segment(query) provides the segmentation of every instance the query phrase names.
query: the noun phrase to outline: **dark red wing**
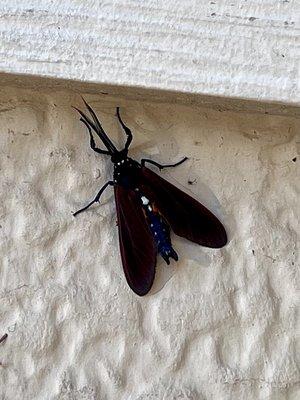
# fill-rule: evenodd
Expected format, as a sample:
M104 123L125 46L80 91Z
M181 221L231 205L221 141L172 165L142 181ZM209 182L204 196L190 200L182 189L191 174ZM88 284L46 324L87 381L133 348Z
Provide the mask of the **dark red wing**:
M224 227L220 221L205 207L200 203L146 167L142 167L140 180L146 195L152 196L158 208L170 225L174 233L191 241L206 247L215 248L222 248L227 242L227 235Z
M115 188L115 195L118 223L120 249L123 267L128 284L135 293L142 296L148 293L152 286L155 274L157 250L150 230L148 226L140 203L134 191L125 189L118 185Z

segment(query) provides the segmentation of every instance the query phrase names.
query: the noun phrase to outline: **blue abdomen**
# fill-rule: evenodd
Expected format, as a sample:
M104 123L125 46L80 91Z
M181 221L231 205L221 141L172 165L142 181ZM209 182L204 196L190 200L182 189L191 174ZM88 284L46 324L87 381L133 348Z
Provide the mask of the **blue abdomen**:
M153 206L150 202L146 197L142 196L141 198L148 221L152 234L157 246L158 251L166 262L168 264L170 263L169 258L172 258L177 261L178 260L178 256L172 246L170 236L170 227L159 212L160 211L154 210Z

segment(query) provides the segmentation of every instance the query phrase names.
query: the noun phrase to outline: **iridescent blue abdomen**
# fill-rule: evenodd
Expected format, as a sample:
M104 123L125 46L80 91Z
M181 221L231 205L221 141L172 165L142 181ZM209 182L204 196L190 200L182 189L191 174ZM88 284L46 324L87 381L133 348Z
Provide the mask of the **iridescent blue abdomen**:
M141 196L141 199L143 206L152 234L157 246L158 252L168 264L170 263L169 258L172 258L177 261L178 260L178 256L172 246L170 236L170 228L169 226L163 217L159 212L159 210L156 210L154 205L150 203L150 200L144 196Z

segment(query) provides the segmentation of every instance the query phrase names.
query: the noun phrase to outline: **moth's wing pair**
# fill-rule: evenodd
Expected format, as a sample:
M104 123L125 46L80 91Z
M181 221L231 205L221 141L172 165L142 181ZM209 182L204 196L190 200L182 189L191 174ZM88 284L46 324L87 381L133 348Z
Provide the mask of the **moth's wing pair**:
M139 189L143 194L151 199L169 224L174 233L191 241L206 247L215 248L223 247L227 242L227 237L225 229L220 221L203 205L170 183L147 168L141 167ZM153 283L155 273L157 249L139 200L135 192L116 185L115 192L121 257L126 278L129 285L136 294L142 296L148 293Z

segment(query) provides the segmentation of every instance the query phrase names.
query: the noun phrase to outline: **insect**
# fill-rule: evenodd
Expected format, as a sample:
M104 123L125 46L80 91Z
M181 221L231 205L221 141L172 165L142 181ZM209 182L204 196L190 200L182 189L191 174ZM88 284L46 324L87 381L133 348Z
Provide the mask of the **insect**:
M0 339L0 343L4 342L7 338L8 336L8 335L6 332Z
M142 296L148 293L154 281L157 255L160 254L168 265L171 258L177 261L178 256L171 243L170 234L171 230L176 234L200 245L212 248L222 248L227 242L227 236L224 226L207 208L193 198L146 167L146 163L151 164L160 169L175 167L186 161L187 157L174 164L162 165L150 159L143 159L139 162L127 156L128 150L133 138L132 132L121 119L119 108L116 109L116 116L127 137L123 150L118 150L104 131L93 109L84 101L90 117L76 108L80 115L80 119L87 128L90 138L90 146L95 152L109 156L114 165L113 180L106 182L91 202L87 205L73 214L75 216L86 210L93 204L100 201L101 195L108 186L114 187L120 250L123 268L129 286L137 295ZM106 148L104 149L97 148L94 140L93 132L97 134Z

